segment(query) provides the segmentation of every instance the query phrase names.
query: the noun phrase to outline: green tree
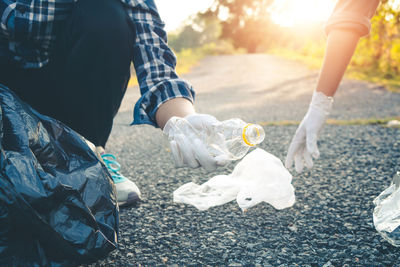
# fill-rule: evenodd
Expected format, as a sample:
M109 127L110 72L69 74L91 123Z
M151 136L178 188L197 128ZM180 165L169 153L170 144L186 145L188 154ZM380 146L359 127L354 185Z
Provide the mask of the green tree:
M195 16L191 18L186 22L184 27L180 30L178 34L171 34L169 37L169 43L174 50L178 52L186 48L195 48L203 46L203 45L213 43L218 41L221 35L221 24L219 20L211 12L207 11L203 13L199 13Z
M273 4L274 0L220 0L215 2L215 10L213 11L214 15L218 17L222 13L227 13L227 17L226 20L222 21L222 31L221 38L231 40L236 48L244 48L251 53L256 52L259 47L268 48L270 40L276 35L277 30L277 26L273 24L268 11L268 8Z
M193 29L192 25L187 25L183 27L183 29L178 33L180 34L170 34L169 37L169 43L172 48L176 51L179 52L183 49L188 48L194 48L200 46L201 33Z
M352 65L356 67L374 70L382 73L387 79L399 74L400 46L400 11L399 7L395 5L395 1L391 0L382 0L382 1L375 15L371 20L372 26L370 34L365 38L361 39L354 59Z

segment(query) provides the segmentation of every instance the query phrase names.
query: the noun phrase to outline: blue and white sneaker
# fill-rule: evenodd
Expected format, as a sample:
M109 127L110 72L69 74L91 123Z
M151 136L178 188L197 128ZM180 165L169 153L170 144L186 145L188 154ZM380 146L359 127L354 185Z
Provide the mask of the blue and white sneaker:
M104 163L112 177L113 180L116 187L117 199L119 206L124 206L134 204L141 200L141 194L139 189L134 182L131 181L118 172L121 168L120 164L116 161L116 157L111 154L102 154L101 157Z

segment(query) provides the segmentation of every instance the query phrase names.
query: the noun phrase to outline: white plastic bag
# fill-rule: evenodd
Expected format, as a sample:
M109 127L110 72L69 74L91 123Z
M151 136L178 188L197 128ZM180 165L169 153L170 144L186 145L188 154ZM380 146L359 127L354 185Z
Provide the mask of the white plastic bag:
M381 236L391 244L395 246L400 246L400 174L398 171L393 180L391 185L386 189L374 200L375 208L373 214L373 221L376 229Z
M174 202L190 204L195 206L198 210L205 210L211 207L221 205L236 199L240 209L245 210L254 206L263 201L267 202L277 209L283 209L292 206L295 201L294 187L291 184L292 176L278 158L262 149L257 148L246 156L239 162L230 175L219 175L212 178L201 186L191 182L184 185L173 192Z

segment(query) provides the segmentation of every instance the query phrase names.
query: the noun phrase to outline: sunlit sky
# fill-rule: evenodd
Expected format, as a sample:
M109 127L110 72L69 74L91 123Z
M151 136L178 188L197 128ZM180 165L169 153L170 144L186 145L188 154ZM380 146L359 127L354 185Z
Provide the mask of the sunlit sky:
M211 6L214 0L155 0L157 7L161 17L166 24L166 30L171 31L176 30L181 24L186 19L190 16L195 14L200 11L204 11Z
M301 24L305 24L315 22L322 22L327 20L332 12L335 5L336 1L330 0L300 0L302 1L294 0L277 0L274 5L273 9L272 16L273 21L282 26L287 26L289 27Z
M312 22L324 21L328 18L334 7L336 0L276 0L276 1L273 7L272 17L273 21L280 25L289 27L300 24L304 24ZM172 31L178 29L185 19L199 11L203 11L210 7L215 0L155 0L160 14L166 25L166 31Z

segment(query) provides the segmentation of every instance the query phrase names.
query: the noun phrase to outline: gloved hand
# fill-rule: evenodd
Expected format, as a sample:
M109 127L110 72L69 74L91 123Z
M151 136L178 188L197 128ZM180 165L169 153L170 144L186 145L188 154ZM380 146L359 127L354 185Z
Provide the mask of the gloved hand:
M288 151L285 163L286 168L291 168L294 160L295 164L295 168L297 172L301 172L305 164L308 169L313 167L313 158L318 158L320 154L318 149L317 142L318 137L329 114L333 103L333 97L329 97L321 92L314 92L308 111L299 126L293 138Z
M224 159L223 155L215 155L215 151L211 152L205 141L204 136L210 135L213 130L213 124L218 123L218 120L213 116L206 114L192 114L185 117L184 119L176 117L170 118L163 129L164 134L168 136L173 157L176 167L181 167L188 166L192 168L202 167L209 171L215 170L218 166L222 166L228 163L230 161Z

